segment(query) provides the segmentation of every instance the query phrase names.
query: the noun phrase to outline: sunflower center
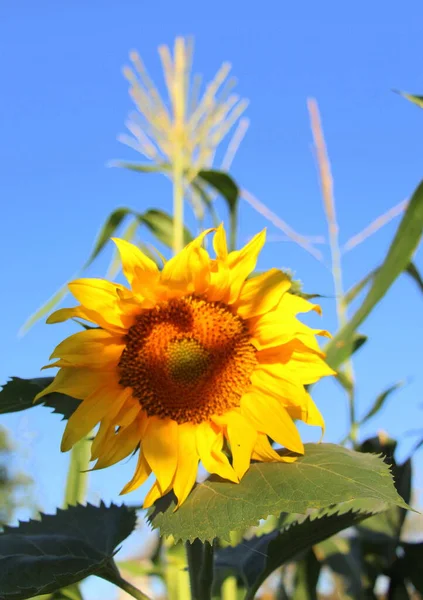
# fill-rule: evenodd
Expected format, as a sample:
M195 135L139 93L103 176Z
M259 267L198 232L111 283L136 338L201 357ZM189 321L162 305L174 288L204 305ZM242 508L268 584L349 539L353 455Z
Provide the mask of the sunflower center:
M250 377L256 363L255 349L250 342L250 335L245 322L226 305L219 302L209 302L197 296L187 296L180 299L170 300L142 313L127 334L126 345L118 365L121 386L133 388L133 393L149 416L170 417L179 423L190 422L199 423L214 414L221 414L239 405L241 397L250 384Z

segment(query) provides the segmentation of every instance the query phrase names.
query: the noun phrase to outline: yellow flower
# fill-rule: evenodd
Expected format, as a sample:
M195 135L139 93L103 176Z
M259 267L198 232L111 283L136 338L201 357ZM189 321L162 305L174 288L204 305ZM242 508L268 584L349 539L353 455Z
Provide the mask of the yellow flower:
M181 506L194 485L200 460L207 471L236 483L243 477L252 460L265 461L295 460L282 457L272 448L268 438L300 455L305 451L293 419L324 427L323 418L304 386L333 373L324 360L314 335L329 335L324 331L311 329L296 318L296 314L320 308L288 292L291 283L281 271L273 269L248 280L265 240L265 231L259 233L241 250L228 253L224 229L221 225L215 232L212 244L217 258L212 259L202 246L205 236L215 230L206 231L165 264L162 271L135 246L121 239L115 239L130 288L100 279L80 279L68 284L80 306L57 310L47 321L54 324L76 316L98 326L72 335L57 346L51 357L56 360L50 367L61 367L54 380L36 399L52 392L60 392L83 400L68 421L62 440L62 450L66 451L99 424L92 446L92 460L97 460L95 468L102 468L118 462L140 447L136 473L121 493L133 491L153 473L156 479L145 500L145 508L172 489Z

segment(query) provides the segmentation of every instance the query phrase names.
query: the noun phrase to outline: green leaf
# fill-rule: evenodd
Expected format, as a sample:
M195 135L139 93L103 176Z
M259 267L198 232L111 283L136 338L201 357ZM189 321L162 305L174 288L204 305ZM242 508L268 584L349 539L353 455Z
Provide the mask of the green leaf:
M173 218L162 210L151 209L139 216L140 221L144 223L157 239L165 245L172 248L173 242ZM184 227L184 243L188 244L193 238L188 228Z
M374 269L369 273L361 280L349 289L344 296L343 300L346 305L349 305L372 280L378 270L379 269Z
M406 273L410 275L415 282L419 288L422 293L423 291L423 280L421 276L414 263L410 262L407 267L405 271Z
M242 530L271 515L278 515L282 512L303 514L312 509L320 509L352 499L375 499L391 505L407 506L396 492L388 466L378 457L356 452L331 444L306 444L305 455L292 464L284 463L253 463L239 484L232 484L215 476L197 485L180 508L173 513L174 503L171 494L160 500L150 512L150 519L154 527L160 528L162 535L172 535L175 539L192 540L198 537L202 540L212 541L216 536L229 540L229 532Z
M111 161L108 166L113 167L124 168L133 171L143 173L168 173L171 169L171 165L165 162L161 163L148 164L127 162L128 161Z
M33 403L34 398L37 394L48 386L53 381L53 377L48 377L29 379L22 379L17 377L13 377L5 384L0 392L0 414L16 412L30 408L34 406L43 405L53 408L53 412L62 415L66 420L70 417L79 405L80 401L64 394L56 393L49 394L36 404Z
M110 581L119 580L119 575L113 561L117 546L133 531L136 521L135 512L124 505L107 507L103 504L98 507L90 505L72 507L66 510L58 510L56 515L42 515L40 521L21 522L17 528L6 527L0 537L0 587L2 600L22 600L38 594L50 593L75 583L91 575L97 575Z
M326 359L330 366L336 370L351 354L355 332L386 293L399 275L408 265L421 238L423 230L423 183L422 181L412 196L384 262L374 275L371 286L363 302L352 318L338 333L326 347L327 355Z
M211 186L225 199L229 210L230 227L229 244L230 250L235 250L236 242L237 220L237 215L240 191L234 180L225 171L211 170L201 170L197 176L197 180L202 181Z
M364 501L352 500L342 504L314 512L310 515L292 523L280 531L274 531L268 534L246 540L236 547L229 547L219 551L216 558L216 567L223 569L231 569L243 579L245 586L249 589L245 600L254 598L256 591L273 571L319 542L385 508L386 504L377 500L370 500Z
M392 393L397 390L404 385L405 382L400 381L390 387L379 395L372 406L366 414L360 421L359 424L361 425L369 420L378 413L380 409L384 406L385 402Z
M410 94L397 90L392 90L396 93L397 93L411 102L421 108L423 108L423 96Z
M72 585L67 587L59 590L55 592L51 595L50 600L84 600L77 584Z

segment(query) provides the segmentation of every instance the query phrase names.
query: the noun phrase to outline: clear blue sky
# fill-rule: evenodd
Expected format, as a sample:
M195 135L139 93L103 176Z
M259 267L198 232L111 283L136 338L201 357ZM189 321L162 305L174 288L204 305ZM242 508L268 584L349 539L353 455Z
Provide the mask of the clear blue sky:
M89 252L101 222L117 206L172 208L169 183L157 176L142 176L104 166L112 158L140 159L134 152L118 143L115 136L124 131L124 118L132 107L120 69L132 48L138 49L156 80L162 79L156 47L162 43L172 44L176 35L194 35L196 43L194 69L209 79L225 59L231 61L239 82L238 91L252 102L247 112L252 124L231 171L238 181L304 235L326 235L306 105L307 96L318 98L333 170L342 242L411 193L423 175L422 146L423 112L390 91L394 88L423 94L421 58L423 51L423 8L420 1L393 2L313 3L216 1L208 4L185 0L174 3L102 0L34 3L24 0L18 3L3 3L0 8L0 65L2 92L0 99L0 160L2 288L2 321L0 379L5 382L8 376L37 377L53 348L72 329L65 325L48 326L39 323L21 340L16 335L24 320L80 266ZM355 358L359 412L363 412L381 391L402 378L412 379L364 431L363 436L384 428L394 438L422 424L422 297L412 281L402 276L361 330L370 340ZM59 442L63 427L59 417L42 408L1 418L19 445L18 465L31 472L36 481L34 492L40 505L50 512L61 502L67 457L59 454ZM264 250L259 268L291 267L304 283L305 291L333 295L330 272L299 248L289 243L272 243ZM382 260L398 223L397 219L345 258L345 283L347 288ZM334 382L316 386L314 394L328 423L326 441L338 441L346 434L347 401ZM114 499L133 468L133 463L91 476L89 500ZM240 241L244 242L267 222L246 205L242 207ZM333 299L323 299L323 326L333 331L336 327ZM111 250L88 273L93 276L104 276ZM417 484L422 485L421 455L416 458ZM412 439L402 441L399 456L406 456ZM415 262L423 269L423 257L420 251ZM135 493L127 499L137 503L142 497ZM315 439L315 432L306 430L306 439ZM276 235L280 232L270 225L269 234Z

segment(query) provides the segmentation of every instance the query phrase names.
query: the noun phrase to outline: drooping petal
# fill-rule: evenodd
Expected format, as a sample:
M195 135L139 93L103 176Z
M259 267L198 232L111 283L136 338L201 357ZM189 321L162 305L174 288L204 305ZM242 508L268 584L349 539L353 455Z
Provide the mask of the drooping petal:
M241 402L241 411L257 428L259 432L268 434L274 441L291 450L300 454L304 454L304 448L298 431L287 411L277 400L270 396L263 395L260 391L255 389L243 396Z
M252 451L256 442L257 436L257 431L243 415L238 412L233 410L226 413L219 417L215 417L213 420L220 425L224 424L226 427L226 432L230 445L233 461L233 467L239 479L242 479L250 464Z
M213 427L211 423L205 421L196 426L196 441L198 453L201 461L205 469L210 473L215 473L221 477L236 483L240 482L226 455L222 452L223 436L222 432Z
M288 276L278 269L272 269L262 274L247 281L242 286L238 301L234 304L238 315L245 319L266 313L272 310L277 306L285 292L292 286Z
M240 292L245 280L255 268L259 254L264 244L266 235L266 231L264 230L258 234L240 250L232 252L228 255L227 262L230 268L231 272L230 294L228 303L233 304L238 299Z
M115 427L107 417L102 419L98 430L91 445L91 461L97 460L105 447L109 446L112 441L115 431Z
M55 378L51 384L35 396L34 403L48 394L55 392L63 393L78 399L82 399L87 397L109 380L112 386L117 381L115 376L107 371L98 370L94 371L90 368L82 367L75 368L63 368L57 373Z
M258 433L255 445L252 454L252 459L264 462L271 462L275 461L280 462L294 462L297 460L297 456L281 455L274 450L269 442L267 435L262 433Z
M131 291L119 284L100 279L88 279L83 279L75 280L68 284L69 289L74 296L84 307L90 311L95 311L98 317L96 322L106 329L110 326L119 328L124 333L131 324L130 318L124 313L120 307L120 302L123 293L129 299L132 295ZM117 294L120 290L121 295Z
M98 324L97 319L102 317L97 312L93 310L89 310L80 305L72 308L65 308L59 309L55 311L49 315L46 321L47 324L54 324L62 322L69 319L76 318L82 319L90 322Z
M119 336L102 329L91 329L79 332L68 337L56 347L49 359L60 358L65 360L73 365L80 366L84 366L101 367L110 364L117 364L125 347L125 342L123 336Z
M178 426L176 421L167 418L165 419L153 416L149 418L142 446L146 459L157 479L159 487L162 491L168 488L173 479L177 465L178 453L177 455L178 441Z
M172 487L172 483L170 483L168 487L164 490L159 486L157 479L147 494L144 501L143 506L144 509L150 508L158 499L170 491Z
M106 415L110 418L119 411L121 407L127 398L130 391L117 386L103 386L84 399L68 420L63 436L61 446L61 450L65 452L71 449L74 444L88 434Z
M160 274L157 266L154 261L148 257L136 246L123 239L111 238L117 246L121 258L123 271L126 278L135 293L139 293L150 296L152 291L151 288L155 286L158 281Z
M217 229L213 237L213 247L217 258L223 261L226 261L228 254L226 236L225 230L222 223L221 223Z
M134 452L140 442L140 430L142 426L141 419L137 418L126 427L121 427L114 435L109 445L101 455L96 463L95 470L98 470L110 466L119 462Z
M172 258L165 264L161 274L161 281L162 285L169 288L167 292L167 297L172 297L184 293L191 293L195 292L199 294L203 293L207 289L210 278L210 259L208 253L202 247L203 239L214 229L208 229L203 232L194 240L190 243L178 254Z
M185 423L178 426L178 462L173 484L173 489L178 501L177 508L184 502L195 483L196 479L199 458L196 446L196 425L189 423Z
M124 486L120 493L122 495L130 492L136 489L142 485L147 480L151 473L151 469L146 460L142 449L140 449L138 459L137 465L133 476L131 480Z

